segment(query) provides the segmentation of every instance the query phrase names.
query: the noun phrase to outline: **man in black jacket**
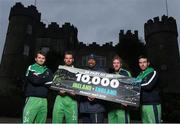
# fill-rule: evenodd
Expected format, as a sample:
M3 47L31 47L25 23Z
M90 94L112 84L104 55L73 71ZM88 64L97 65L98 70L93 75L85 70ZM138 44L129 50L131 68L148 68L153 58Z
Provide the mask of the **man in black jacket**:
M53 75L52 73L44 64L46 60L45 52L44 54L41 50L36 53L35 60L36 63L29 66L27 70L25 83L26 83L25 91L26 101L25 106L23 112L23 123L44 123L46 122L47 112L47 99L48 89L47 85L44 84L47 82L53 81L52 80Z
M140 56L138 60L139 62L139 66L142 71L140 73L137 78L142 80L141 85L141 104L142 118L142 122L145 123L160 123L161 119L161 108L159 92L158 86L159 80L158 82L158 77L157 70L156 72L153 68L149 67L150 63L147 57L143 56Z
M104 116L105 108L103 104L103 101L101 100L89 97L82 97L81 101L80 102L80 106L79 110L82 115L82 122L85 123L103 123L104 121ZM97 71L100 70L96 68L96 60L94 54L91 54L88 58L88 69L91 70Z

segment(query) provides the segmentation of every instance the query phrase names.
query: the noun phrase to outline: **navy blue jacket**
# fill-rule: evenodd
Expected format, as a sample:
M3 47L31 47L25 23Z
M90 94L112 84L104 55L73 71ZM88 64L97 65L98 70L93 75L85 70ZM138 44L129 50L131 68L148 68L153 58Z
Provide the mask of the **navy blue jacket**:
M80 98L80 104L79 109L80 113L96 113L105 112L105 105L104 107L105 101L98 99L92 100L94 101L89 101L87 97L83 96L81 97ZM97 71L101 69L93 68L89 68L87 69Z

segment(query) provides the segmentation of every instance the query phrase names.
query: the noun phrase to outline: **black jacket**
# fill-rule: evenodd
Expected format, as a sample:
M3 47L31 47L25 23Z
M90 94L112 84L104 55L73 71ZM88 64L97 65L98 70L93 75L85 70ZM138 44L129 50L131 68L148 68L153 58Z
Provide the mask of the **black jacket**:
M27 97L32 96L37 97L46 98L48 93L48 86L44 84L47 82L52 81L53 76L52 72L48 69L45 71L44 72L44 73L36 75L34 73L36 72L34 71L29 70L28 75L26 75L24 82L25 80L25 96Z
M150 72L147 76L142 79L141 86L141 104L158 104L160 103L159 86L158 74L157 71L153 70L155 71Z

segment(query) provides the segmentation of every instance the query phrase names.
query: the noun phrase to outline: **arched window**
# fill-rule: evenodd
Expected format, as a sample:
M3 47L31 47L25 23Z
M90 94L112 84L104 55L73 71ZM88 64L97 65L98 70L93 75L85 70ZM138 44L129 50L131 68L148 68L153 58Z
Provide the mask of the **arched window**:
M28 45L24 45L23 55L28 56L29 56L29 49L30 49Z
M27 27L27 34L31 35L32 33L32 25L28 24Z

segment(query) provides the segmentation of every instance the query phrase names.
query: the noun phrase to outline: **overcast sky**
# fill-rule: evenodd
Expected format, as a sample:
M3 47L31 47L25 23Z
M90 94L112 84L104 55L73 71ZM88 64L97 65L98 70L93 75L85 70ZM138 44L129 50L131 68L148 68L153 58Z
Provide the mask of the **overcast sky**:
M118 40L118 34L121 29L128 30L133 30L131 31L138 30L139 32L139 37L144 40L144 23L148 20L158 16L160 17L165 14L166 16L166 0L36 0L36 5L38 10L41 14L41 20L47 25L52 22L57 22L61 27L65 22L69 22L78 28L78 37L79 41L82 41L86 43L96 42L100 44L111 41L114 41L114 44L116 44ZM0 60L2 55L8 24L8 18L11 7L17 2L21 2L26 7L32 4L35 5L35 0L0 0ZM168 15L174 17L177 22L179 32L180 30L180 0L167 0L168 4Z

